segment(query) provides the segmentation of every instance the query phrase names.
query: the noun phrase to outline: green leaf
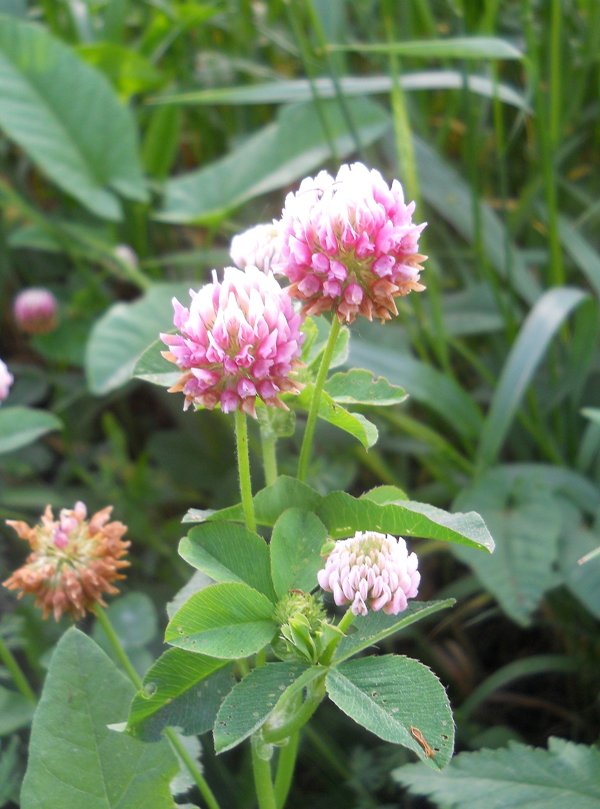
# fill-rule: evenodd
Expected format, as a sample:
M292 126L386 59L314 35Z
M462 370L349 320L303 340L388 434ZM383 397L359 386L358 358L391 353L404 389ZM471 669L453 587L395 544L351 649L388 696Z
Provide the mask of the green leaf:
M271 640L277 628L273 619L274 605L267 597L242 582L226 582L209 586L193 595L173 617L166 629L165 640L172 645L191 651L227 659L234 659L247 656L260 650Z
M191 529L187 536L182 539L179 545L179 554L186 561L218 582L243 582L275 601L275 596L270 570L269 549L264 539L242 526L232 523L219 522L217 523L206 523Z
M454 503L457 508L477 508L488 524L496 542L496 551L492 557L474 553L468 549L455 549L456 555L472 568L483 585L495 596L506 613L521 626L528 626L531 616L545 591L557 585L558 581L554 568L558 551L558 541L561 528L561 512L552 489L524 476L512 478L501 467L487 473L475 484L461 493Z
M19 145L51 180L95 214L108 219L121 219L120 205L113 191L133 199L145 201L147 194L138 158L135 124L130 111L121 105L105 77L79 59L67 46L47 33L43 28L8 17L0 17L0 125L8 136Z
M339 372L330 377L325 384L324 389L335 402L343 404L362 404L374 406L388 406L402 402L407 398L407 394L401 387L392 385L383 377L376 377L369 371L355 368L345 372Z
M377 427L361 414L350 412L337 403L324 389L321 395L318 417L355 437L366 450L377 442L378 435ZM307 383L300 394L289 402L294 406L309 410L314 394L314 383Z
M155 385L168 388L174 385L178 381L181 376L181 372L173 364L169 362L162 356L161 352L167 350L166 346L159 338L148 346L139 357L133 369L132 376Z
M259 525L273 526L278 517L288 508L296 507L308 511L313 511L322 498L314 489L292 477L281 475L275 483L259 491L253 498L256 519ZM238 522L244 521L244 513L240 503L234 506L216 511L202 511L195 509L190 509L184 518L183 522L203 522L207 520L230 520Z
M438 679L426 666L411 658L392 655L368 657L342 663L327 674L326 685L328 696L339 708L356 722L386 741L407 747L429 764L442 769L449 761L452 755L454 740L454 724L446 692ZM431 755L427 755L426 750L417 740L416 735L428 745Z
M427 796L448 809L507 809L511 807L526 807L530 809L547 809L551 807L568 807L572 809L596 809L600 804L600 752L595 748L551 737L547 751L511 741L506 749L484 750L459 754L444 773L432 777L429 771L420 765L410 765L394 770L393 776L397 782L409 787L410 793Z
M481 412L471 396L464 391L453 379L420 361L374 338L354 335L351 346L350 361L352 365L369 366L375 373L383 375L393 383L406 387L411 399L427 407L441 417L455 433L469 440L478 438L483 420Z
M369 43L331 44L326 47L330 51L350 51L364 53L378 53L393 54L415 58L428 59L433 58L484 59L519 60L524 58L524 54L517 48L505 40L496 37L473 36L469 37L451 37L427 40L414 40L401 42L379 43Z
M455 602L454 598L441 601L425 602L413 601L409 602L407 609L399 615L387 615L381 611L377 612L371 612L366 616L358 616L354 621L347 636L343 638L336 650L335 659L336 663L347 659L418 621L443 609L451 607Z
M440 156L439 151L415 135L414 146L423 198L443 220L450 224L469 244L474 245L481 239L486 256L500 277L526 301L531 304L542 294L541 287L529 268L522 251L513 243L504 223L490 206L480 200L476 217L472 204L473 189L454 168ZM407 390L413 395L412 387L406 382Z
M128 721L128 731L144 740L157 741L166 727L177 727L185 735L199 735L212 728L220 704L233 685L232 671L228 661L186 651L182 649L172 648L163 653L145 675L141 691L136 694L131 704Z
M126 100L130 99L132 95L157 88L164 80L163 74L148 60L136 50L126 46L104 41L99 41L78 46L77 51L86 63L101 71L111 82L116 89L121 99Z
M461 544L493 552L494 542L482 518L474 512L452 514L428 505L412 501L406 501L381 505L364 498L357 499L346 493L340 491L328 494L314 510L327 527L330 535L334 539L344 538L352 535L357 531L367 530L406 536L434 539Z
M566 585L574 595L596 618L600 620L600 589L598 585L600 578L600 555L597 555L582 563L581 560L600 546L600 533L597 525L593 531L583 523L578 526L569 526L560 540L559 547L559 566Z
M309 592L317 586L316 572L324 565L320 553L327 536L327 529L313 513L296 508L292 508L285 511L274 525L270 544L272 577L277 596L282 599L292 588Z
M396 503L400 501L407 501L408 497L406 493L397 486L385 484L376 487L363 493L360 498L369 500L380 505L385 505L389 503Z
M204 168L166 182L163 206L156 217L161 221L173 223L208 224L220 221L231 211L253 198L288 185L321 165L331 154L319 117L320 113L324 115L335 144L338 160L354 151L355 144L337 101L322 103L318 111L311 101L281 108L276 120L249 138L225 157ZM389 116L380 106L366 99L359 99L352 104L351 113L362 144L367 145L380 137L389 126Z
M86 351L86 374L90 391L96 395L104 395L119 388L130 380L139 357L156 338L159 332L171 330L173 323L173 310L171 301L173 297L187 298L189 285L156 283L133 303L116 303L96 322L89 339Z
M19 449L32 443L42 436L51 431L63 429L62 422L52 414L44 411L22 406L0 408L0 454L9 452Z
M7 689L0 685L0 737L13 733L14 731L26 726L30 723L34 710L34 706L32 702L16 691Z
M572 311L589 298L582 290L566 287L556 287L545 292L532 309L524 323L503 367L481 434L478 450L478 462L481 467L488 467L495 462L511 424L526 391L553 338Z
M298 679L307 667L298 662L280 662L267 664L253 670L231 690L220 707L214 725L215 752L221 753L236 746L263 725L286 689Z
M107 725L122 721L126 715L134 688L92 640L72 627L63 635L53 654L42 696L33 720L28 767L21 794L21 809L82 809L120 809L137 806L147 809L167 809L174 806L169 789L169 782L178 770L178 765L166 742L148 744L108 729Z
M335 98L337 93L334 81L328 77L317 77L312 84L306 79L281 80L233 87L227 86L186 92L166 94L150 99L149 103L160 105L182 105L219 104L224 105L277 104L312 100L314 91L321 98ZM473 92L488 97L497 97L504 102L526 111L530 111L528 103L522 95L509 85L493 82L488 76L472 75L465 76L456 70L433 70L404 73L399 77L403 90L457 89L462 90L466 86ZM348 97L378 94L389 94L393 87L394 78L388 74L368 76L341 76L338 81L344 95Z

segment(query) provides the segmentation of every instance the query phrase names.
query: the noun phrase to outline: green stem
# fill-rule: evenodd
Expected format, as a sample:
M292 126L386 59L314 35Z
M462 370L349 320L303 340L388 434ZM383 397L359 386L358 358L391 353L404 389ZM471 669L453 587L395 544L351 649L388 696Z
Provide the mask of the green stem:
M278 471L276 450L277 438L273 435L267 436L261 428L261 439L263 467L266 486L272 485L277 479L278 475Z
M208 809L221 809L213 793L193 759L188 753L181 740L172 728L166 728L165 735L187 769L204 799ZM94 613L106 635L114 652L133 685L138 690L142 689L143 681L133 666L112 625L106 613L97 603L94 608Z
M278 727L271 730L263 729L263 737L265 741L270 744L275 744L280 743L289 738L302 729L313 715L321 703L325 695L324 682L320 687L307 697L290 720Z
M319 410L322 391L332 358L341 326L339 319L334 314L327 344L323 353L316 380L300 453L298 468L298 480L304 481L307 475L315 429Z
M133 666L112 625L106 613L103 608L96 604L94 608L94 612L119 662L134 686L139 690L141 689L143 684L142 679Z
M256 523L252 493L252 489L250 468L247 425L246 414L240 410L235 410L235 427L239 480L242 505L245 517L246 526L251 532L256 532Z
M262 758L259 754L257 748L260 743L257 737L252 737L251 743L252 753L252 764L255 786L259 809L278 809L278 806L273 786L270 762Z
M292 781L298 752L300 737L300 731L297 731L289 737L288 744L281 748L278 761L274 787L276 800L278 809L283 809L288 796Z
M3 639L0 636L0 658L6 667L18 689L24 697L34 704L37 702L36 695L30 686L26 677L19 664Z
M347 630L352 623L355 617L350 606L336 627L340 632L340 634L334 638L324 652L320 661L325 666L329 665L337 647L343 638Z

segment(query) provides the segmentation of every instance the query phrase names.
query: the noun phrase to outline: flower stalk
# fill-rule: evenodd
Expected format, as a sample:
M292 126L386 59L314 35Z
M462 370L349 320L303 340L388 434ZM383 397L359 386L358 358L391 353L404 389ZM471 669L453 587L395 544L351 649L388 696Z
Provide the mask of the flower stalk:
M341 324L338 318L334 315L332 322L328 340L322 356L316 380L300 453L297 476L300 481L305 481L307 476L315 430L319 411L322 391L333 356L336 344L341 328Z
M247 423L245 412L238 410L235 413L235 427L238 468L240 491L246 526L251 532L256 532L256 521L252 493L251 475L250 468Z

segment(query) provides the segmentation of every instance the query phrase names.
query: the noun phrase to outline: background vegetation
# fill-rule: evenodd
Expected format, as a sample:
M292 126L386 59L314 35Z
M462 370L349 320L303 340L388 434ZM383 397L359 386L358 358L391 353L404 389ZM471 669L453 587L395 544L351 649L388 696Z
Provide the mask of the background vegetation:
M545 748L550 736L591 746L598 740L600 665L600 556L577 563L599 545L600 399L598 350L600 254L594 240L600 214L597 179L600 6L595 0L332 0L282 1L104 0L0 0L1 302L0 354L17 380L0 414L0 513L5 518L34 519L48 502L60 508L83 498L93 510L110 502L130 530L133 567L111 614L142 673L159 652L166 617L162 606L191 576L175 551L187 507L216 508L237 500L231 425L221 414L184 415L180 399L130 377L138 356L171 321L171 296L205 282L212 268L226 266L231 235L279 215L285 193L302 177L356 158L403 182L407 197L417 200L417 221L426 220L426 293L402 300L400 318L375 334L367 323L354 326L347 365L371 369L408 390L408 402L369 415L379 429L379 442L366 452L346 434L322 424L309 482L323 492L336 486L353 492L384 483L401 486L414 499L483 515L498 545L493 557L435 543L420 545L424 598L454 596L459 603L435 629L405 632L395 651L415 653L447 683L456 716L459 751L503 747L511 740ZM364 734L349 740L325 705L317 715L318 729L304 741L297 791L289 806L424 806L432 785L414 782L411 795L396 783L409 756ZM30 605L2 592L0 633L38 687L51 650L65 627L42 621ZM14 806L24 764L30 705L17 699L0 670L0 805ZM10 302L24 286L51 288L60 303L60 325L53 333L31 338L17 331ZM228 773L248 765L233 753L216 759L206 748L203 763L224 805L245 805ZM0 576L4 579L23 559L19 541L5 528L0 547ZM44 422L35 443L11 407L31 407L58 420ZM281 442L281 470L294 469L298 448L293 438Z

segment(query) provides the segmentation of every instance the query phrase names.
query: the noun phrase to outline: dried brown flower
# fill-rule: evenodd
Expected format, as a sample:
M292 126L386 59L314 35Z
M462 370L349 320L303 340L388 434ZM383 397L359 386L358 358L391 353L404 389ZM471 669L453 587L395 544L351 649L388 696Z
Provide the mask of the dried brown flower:
M102 595L119 593L113 582L126 577L119 571L130 564L124 557L131 542L122 540L128 528L121 522L109 522L112 506L99 510L88 521L85 503L77 502L73 509L62 509L56 521L51 507L47 506L40 522L33 527L22 521L6 520L20 537L30 544L32 551L25 563L2 584L10 590L20 590L18 598L27 593L35 595L36 605L42 609L45 619L52 612L56 621L67 612L77 620L82 617L97 603L104 605Z

